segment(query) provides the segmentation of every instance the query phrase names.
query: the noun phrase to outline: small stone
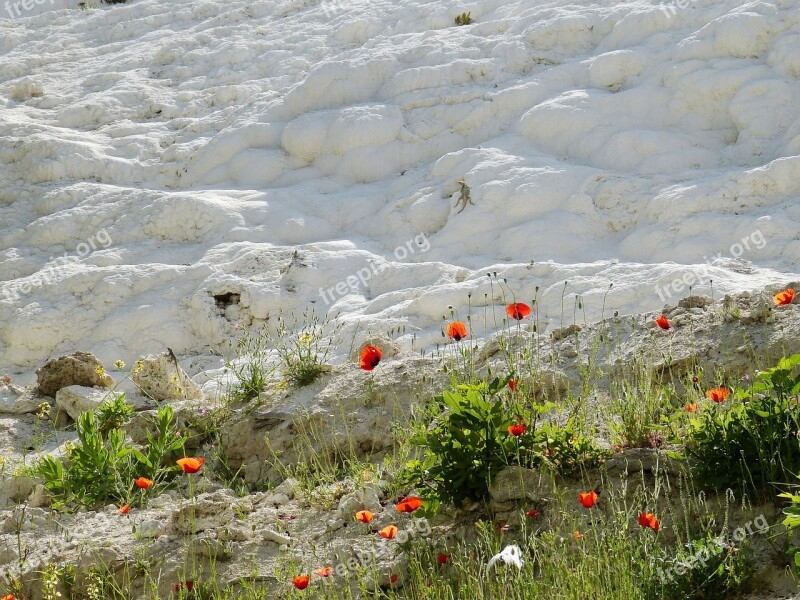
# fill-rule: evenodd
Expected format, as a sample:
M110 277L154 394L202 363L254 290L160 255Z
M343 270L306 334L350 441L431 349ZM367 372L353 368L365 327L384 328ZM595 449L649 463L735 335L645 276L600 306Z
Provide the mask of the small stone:
M166 531L166 525L160 521L154 520L145 520L136 527L136 533L142 537L149 539L154 539L163 535Z
M56 392L62 388L74 385L89 387L109 387L113 385L113 379L106 374L102 363L93 354L84 352L75 352L75 353L49 360L40 368L36 371L38 388L40 393L46 396L55 397Z
M57 406L74 420L77 420L82 412L91 411L97 408L105 399L110 397L108 390L92 388L76 385L61 388L56 392L55 401Z
M132 379L141 393L148 397L158 401L173 400L199 400L205 398L202 390L186 373L179 365L173 351L169 351L156 355L148 355L139 359L133 373Z

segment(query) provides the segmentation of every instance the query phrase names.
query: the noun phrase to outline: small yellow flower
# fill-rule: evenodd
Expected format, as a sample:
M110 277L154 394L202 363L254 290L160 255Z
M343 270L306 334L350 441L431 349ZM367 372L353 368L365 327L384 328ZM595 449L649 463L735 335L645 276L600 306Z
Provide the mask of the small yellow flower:
M107 374L105 369L103 365L98 365L95 370L95 373L101 377L105 377Z
M133 371L134 374L138 373L142 371L144 367L143 363L141 360L137 360L135 363Z
M121 359L120 361L119 359L115 361L115 367L119 370L121 370L125 368L125 364Z
M313 339L311 334L306 332L300 336L299 341L302 346L309 346L312 340Z
M42 403L38 405L37 417L41 419L46 418L50 413L51 409L50 404L46 402L42 402Z

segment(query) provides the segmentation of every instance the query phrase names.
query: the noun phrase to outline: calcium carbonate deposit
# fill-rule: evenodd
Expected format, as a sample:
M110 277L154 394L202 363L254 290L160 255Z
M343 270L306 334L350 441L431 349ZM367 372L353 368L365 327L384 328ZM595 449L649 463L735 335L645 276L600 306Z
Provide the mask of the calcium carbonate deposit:
M566 1L332 0L142 0L98 6L73 0L30 1L0 4L0 369L25 379L48 358L78 349L94 352L105 364L171 348L180 356L211 357L241 330L308 307L332 319L355 342L393 330L400 350L435 348L448 305L466 315L468 296L474 314L511 296L529 302L538 293L539 320L550 328L618 313L658 310L695 292L720 298L727 293L796 281L800 257L800 4L797 0ZM475 23L457 27L454 15L468 10ZM489 271L508 285L490 284Z

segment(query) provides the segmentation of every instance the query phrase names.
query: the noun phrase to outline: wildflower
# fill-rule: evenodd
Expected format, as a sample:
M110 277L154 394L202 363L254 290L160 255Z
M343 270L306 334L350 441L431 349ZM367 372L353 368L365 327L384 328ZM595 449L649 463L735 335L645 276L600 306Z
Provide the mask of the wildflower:
M597 501L598 495L595 490L592 490L588 492L578 493L578 499L582 506L588 509L593 507Z
M526 430L525 424L521 423L516 423L508 426L508 431L512 436L517 437L521 436Z
M302 590L308 587L310 580L310 576L306 575L299 576L295 576L292 581L294 585L297 589Z
M668 320L665 315L660 315L655 321L658 326L663 330L670 330L671 326Z
M447 330L447 335L452 339L459 341L467 337L468 333L467 329L463 322L456 321L449 324Z
M660 523L653 513L649 513L641 512L637 522L641 527L651 528L654 532L658 532L660 528Z
M126 515L128 514L130 509L130 505L129 504L125 504L118 509L119 514L122 515Z
M513 565L521 570L524 562L521 557L521 551L517 545L508 545L501 552L494 556L489 560L487 568L490 569L498 562L508 565Z
M385 539L393 539L396 535L399 529L394 525L388 525L379 531L380 536Z
M517 387L518 383L515 379L511 379L507 382L509 387L512 392L516 392Z
M786 305L790 304L794 300L795 294L795 290L791 288L787 289L774 295L774 303L777 305Z
M191 474L196 473L200 470L204 463L204 458L199 458L185 457L187 458L178 459L176 462L186 474Z
M439 565L444 565L448 563L449 559L449 555L444 553L440 553L437 557L437 561Z
M8 594L1 597L0 596L0 600L15 600L15 596L12 594Z
M37 416L38 418L43 419L50 415L51 409L50 404L47 402L43 402L38 405Z
M533 519L539 516L540 514L539 510L534 509L530 509L530 510L526 512L526 516L531 519Z
M572 535L574 539L579 540L583 539L584 537L582 533L580 531L576 530L575 530Z
M687 403L684 408L687 412L692 413L696 412L698 408L698 404L696 403Z
M422 506L423 503L421 499L417 497L407 497L401 501L397 504L396 509L398 512L409 513L413 512Z
M180 431L176 431L175 435L179 438L183 436L182 435Z
M105 369L103 365L98 365L95 369L95 373L99 376L104 378L107 374Z
M141 489L148 489L153 485L153 481L147 478L143 477L139 477L135 482L136 486Z
M507 314L512 318L519 321L529 316L531 312L531 308L527 305L523 303L512 303L507 306L506 309Z
M721 387L711 389L706 392L707 397L716 403L720 403L725 401L729 395L729 391L725 388Z
M321 577L329 577L331 574L333 569L331 566L327 566L327 567L315 569L313 572Z
M115 367L119 370L120 370L124 369L125 365L125 364L121 359L120 361L119 359L115 361Z
M398 578L398 574L394 573L390 576L390 583L393 584L397 582Z
M363 510L356 513L355 518L359 521L363 523L370 523L373 519L373 513L367 510Z
M205 416L208 412L208 410L206 407L202 407L200 410L200 414L201 416Z
M372 345L367 345L362 351L360 357L360 368L367 371L372 371L379 363L382 357L382 353L380 349Z
M185 580L187 581L177 583L173 586L176 593L180 593L181 589L185 589L190 592L192 591L193 587L193 580Z

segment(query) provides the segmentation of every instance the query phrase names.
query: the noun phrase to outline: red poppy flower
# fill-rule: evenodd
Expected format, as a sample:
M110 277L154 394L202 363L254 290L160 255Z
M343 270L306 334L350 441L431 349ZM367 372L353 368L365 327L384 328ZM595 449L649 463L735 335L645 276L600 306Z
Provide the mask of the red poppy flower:
M518 383L515 379L511 379L508 381L508 385L512 392L515 392L517 388Z
M358 512L357 512L355 516L357 520L363 523L370 523L373 519L373 513L367 510L363 510Z
M522 435L526 430L525 424L521 423L516 423L508 426L508 432L513 436L517 437Z
M367 345L362 351L360 357L360 368L367 371L372 371L379 363L382 357L382 353L380 349L372 345Z
M437 558L437 561L439 565L443 565L448 563L449 559L448 555L444 553L440 553Z
M392 574L390 577L390 583L393 584L397 582L398 578L398 574Z
M186 474L193 474L198 472L201 468L204 463L204 458L196 458L189 457L185 458L179 459L176 462Z
M467 329L463 322L457 321L450 323L447 329L447 335L452 339L459 341L467 337L468 333Z
M692 413L696 412L698 408L698 404L694 403L687 403L684 408L687 412Z
M512 318L516 320L521 320L529 316L531 312L531 308L527 305L523 303L512 303L507 306L506 309L507 314Z
M539 516L539 511L535 509L530 509L530 510L526 512L526 516L529 518L533 519Z
M139 477L135 482L136 486L141 489L148 489L153 485L153 481L147 478L143 477Z
M294 585L297 589L302 590L308 587L310 580L310 575L302 575L300 576L296 576L292 579Z
M656 319L656 323L661 329L666 330L670 329L670 324L666 316L662 315Z
M173 586L176 593L180 593L181 589L185 589L190 592L191 592L193 588L193 582L191 579L186 581L177 583Z
M794 300L795 294L795 290L791 288L786 290L778 293L774 295L774 301L776 305L786 305L790 304Z
M130 509L130 504L126 504L122 506L118 509L120 515L126 515L128 514Z
M649 513L641 512L637 522L640 526L650 528L654 531L658 532L660 528L660 523L653 513Z
M398 512L409 513L413 512L422 506L423 503L421 499L417 497L408 497L403 500L397 504L396 509Z
M327 567L315 569L314 573L322 577L328 577L331 575L332 571L333 570L331 566L327 566Z
M0 596L0 600L15 600L15 598L13 594L8 594L1 597Z
M394 525L388 525L379 531L380 536L385 539L393 539L396 535L399 529Z
M588 509L593 507L598 499L598 495L596 491L592 490L592 491L580 493L578 495L578 499L582 506Z
M720 387L711 389L706 392L707 397L716 403L720 403L725 401L729 395L729 390L725 388Z

